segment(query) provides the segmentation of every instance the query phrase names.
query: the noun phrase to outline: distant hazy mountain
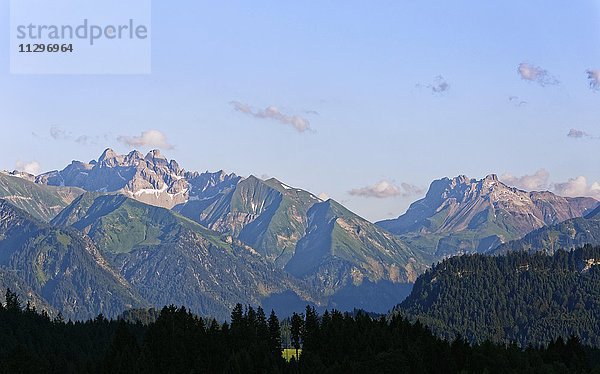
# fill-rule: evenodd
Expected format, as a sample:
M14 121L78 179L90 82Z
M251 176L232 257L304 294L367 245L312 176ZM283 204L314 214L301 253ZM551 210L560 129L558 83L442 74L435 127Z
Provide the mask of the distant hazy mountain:
M470 252L487 252L508 241L518 239L535 229L585 215L597 206L598 202L591 198L564 198L549 192L527 192L505 185L494 175L490 175L480 181L461 176L452 179L446 178L432 182L426 197L412 204L405 214L396 219L379 222L377 225L398 235L410 245L441 257Z
M512 241L498 247L493 253L500 254L510 251L520 251L522 250L532 252L541 251L549 253L553 253L557 250L562 249L569 250L577 248L587 244L596 245L600 246L600 206L584 217L580 217L568 220L560 223L535 230L518 240Z

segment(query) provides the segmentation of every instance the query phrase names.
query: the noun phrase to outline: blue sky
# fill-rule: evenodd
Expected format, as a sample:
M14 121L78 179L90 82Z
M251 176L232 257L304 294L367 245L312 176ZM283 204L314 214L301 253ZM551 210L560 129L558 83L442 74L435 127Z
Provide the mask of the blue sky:
M135 142L143 152L162 144L166 155L190 170L224 170L242 175L270 176L317 194L324 193L371 220L395 217L422 195L432 179L463 174L477 178L496 172L512 184L526 188L545 188L569 195L600 195L600 128L600 92L591 88L586 71L600 69L600 5L598 1L376 1L311 1L295 2L273 1L154 1L152 11L152 73L148 75L10 75L8 35L9 1L0 0L1 49L0 60L0 170L37 165L43 171L62 168L73 159L88 160L98 157L106 146L127 153ZM154 137L140 134L155 129L165 136L167 144Z

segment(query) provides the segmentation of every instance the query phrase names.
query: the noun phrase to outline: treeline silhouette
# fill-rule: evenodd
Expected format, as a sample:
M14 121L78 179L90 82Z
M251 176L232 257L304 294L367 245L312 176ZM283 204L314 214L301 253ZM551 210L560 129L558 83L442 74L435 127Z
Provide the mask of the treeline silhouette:
M320 316L310 306L301 314L293 314L289 321L291 345L301 351L299 360L284 361L281 352L281 323L273 311L267 317L262 309L237 305L232 312L230 324L202 319L183 307L168 306L157 312L136 312L137 316L150 322L118 320L108 320L102 316L85 322L66 322L59 316L53 319L29 305L22 307L16 294L8 290L5 303L0 306L0 371L4 373L405 373L511 372L536 373L600 372L600 350L583 346L575 336L565 341L561 338L546 347L521 349L514 345L504 346L487 342L479 345L471 345L461 338L448 342L440 339L419 323L411 323L399 316L374 318L365 313L346 314L336 311L326 311Z

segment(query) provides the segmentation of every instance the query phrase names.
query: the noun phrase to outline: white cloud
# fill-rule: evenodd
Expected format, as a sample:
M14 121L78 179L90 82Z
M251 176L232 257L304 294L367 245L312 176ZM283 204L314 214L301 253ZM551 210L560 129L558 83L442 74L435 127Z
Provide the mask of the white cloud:
M418 187L407 183L402 183L398 185L386 180L383 180L373 185L361 188L353 189L348 192L350 195L371 198L387 198L399 196L407 197L417 195L424 193L424 189Z
M311 129L309 121L303 117L295 115L288 115L283 113L275 106L269 106L263 110L254 109L247 104L236 101L229 102L230 104L235 110L244 114L260 119L270 119L286 125L290 125L295 128L298 132L302 133Z
M23 171L30 174L37 175L39 174L41 170L41 166L40 165L37 161L33 161L27 162L17 161L16 164L16 169L20 171Z
M120 136L116 139L120 142L132 147L158 148L165 149L169 150L174 148L174 146L168 142L167 136L160 131L156 130L147 130L149 131L144 131L138 136Z
M594 91L600 91L600 69L590 69L586 71L586 72L589 82L589 87Z
M584 176L578 176L578 177L569 179L568 181L554 184L553 189L558 195L570 197L578 197L587 196L595 198L600 200L600 182L595 182L590 185L586 177Z
M520 63L517 69L518 73L522 79L528 81L535 82L542 86L553 85L558 85L560 82L554 76L550 75L548 71L538 66L532 64L526 63Z
M500 177L501 181L509 185L528 191L534 191L549 190L560 196L571 197L592 197L600 201L600 182L595 182L590 184L585 176L579 176L575 178L571 178L565 182L560 182L556 183L550 182L550 174L545 169L541 169L531 175L525 175L520 177L516 177L510 174L505 174Z
M544 169L540 169L531 175L526 175L518 177L514 176L510 174L505 174L500 177L500 180L509 185L528 191L537 191L544 190L548 189L549 172Z

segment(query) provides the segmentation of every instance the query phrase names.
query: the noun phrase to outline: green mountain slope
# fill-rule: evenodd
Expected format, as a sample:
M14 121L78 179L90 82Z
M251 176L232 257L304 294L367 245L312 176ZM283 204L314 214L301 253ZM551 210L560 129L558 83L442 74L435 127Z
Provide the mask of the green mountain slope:
M445 260L418 278L411 294L395 311L427 325L437 334L451 339L460 334L472 341L481 342L487 339L501 343L517 342L522 346L544 344L560 336L577 335L585 344L600 345L600 247L587 246L571 252L558 251L552 256L540 253L513 252L503 256L466 255Z
M35 308L39 312L44 311L52 317L58 316L58 311L52 306L26 283L19 275L20 271L2 267L0 267L0 290L2 293L0 296L0 301L4 299L4 292L9 289L18 295L22 304L26 305L28 302L30 306Z
M600 245L600 207L584 218L577 218L565 221L558 224L542 228L531 232L521 239L507 243L497 248L493 253L498 254L505 253L511 251L530 251L528 252L543 251L549 253L553 253L557 250L562 249L572 249L580 247L586 244L596 245Z
M417 253L412 251L396 237L354 214L333 200L315 204L308 212L309 222L307 235L299 242L294 256L286 266L286 270L299 277L305 277L323 280L328 294L344 283L361 284L365 279L374 282L388 280L397 283L407 283L415 280L417 275L425 269L422 257Z
M281 268L286 264L293 255L297 244L305 233L307 222L306 213L310 207L320 200L306 191L289 187L274 179L264 181L252 176L241 181L231 190L227 190L209 199L193 201L176 208L182 214L216 231L237 237L246 244L254 248L269 261Z
M223 236L169 210L144 204L120 195L93 196L89 195L76 200L52 222L58 225L69 225L88 234L119 273L153 305L175 304L186 305L195 311L222 318L227 317L230 309L238 302L256 305L273 294L292 291L306 300L312 300L310 293L300 283L274 267L252 248L229 236Z
M310 288L326 298L332 307L347 307L351 301L371 310L386 311L406 295L406 283L412 282L433 258L410 248L397 237L363 219L332 200L324 202L308 192L288 186L275 179L263 180L252 176L241 181L232 189L203 200L192 201L176 208L182 214L226 235L231 235L255 249L269 262L309 284ZM362 302L373 299L362 297L367 293L381 293L381 303Z
M93 317L99 313L114 317L127 308L147 305L139 295L131 289L127 282L111 269L92 241L75 230L66 228L62 229L50 226L38 220L4 200L0 200L0 265L15 272L30 288L67 317L80 319Z
M48 222L65 207L73 201L76 197L85 191L72 187L56 187L40 185L18 177L0 173L0 198L27 212L36 218Z

